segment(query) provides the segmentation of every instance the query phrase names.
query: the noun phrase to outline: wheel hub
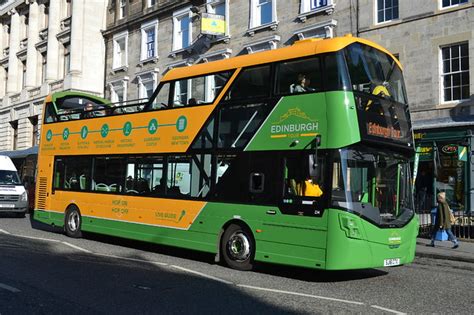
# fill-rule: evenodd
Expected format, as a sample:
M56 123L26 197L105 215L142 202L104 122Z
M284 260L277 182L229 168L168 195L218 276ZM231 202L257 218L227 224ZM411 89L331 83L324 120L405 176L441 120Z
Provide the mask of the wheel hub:
M74 212L70 214L68 222L69 229L74 232L75 231L77 230L79 226L80 220L79 214L76 212Z
M251 250L250 247L250 243L247 236L244 233L240 232L236 232L229 238L228 245L228 249L229 253L234 260L241 261L245 261L250 255Z

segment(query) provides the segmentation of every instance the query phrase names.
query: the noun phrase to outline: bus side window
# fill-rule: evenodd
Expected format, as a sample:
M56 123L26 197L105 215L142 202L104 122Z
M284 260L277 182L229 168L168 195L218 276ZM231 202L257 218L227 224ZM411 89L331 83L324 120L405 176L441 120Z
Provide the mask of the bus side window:
M285 62L283 62L277 65L277 87L276 94L284 94L300 92L318 92L322 90L321 68L320 57L307 58L307 59Z
M46 106L45 120L44 118L45 123L51 123L56 121L57 120L56 115L56 111L53 103L48 103Z
M318 159L316 166L313 162L313 156L310 154L300 154L287 157L285 165L285 175L286 191L285 195L289 196L312 197L321 197L324 193L322 189L324 183L323 180L323 159Z
M255 97L264 97L269 95L271 82L270 77L270 68L269 64L264 66L260 66L247 69L244 69L239 75L232 85L232 86L226 96L225 100L234 100L247 99Z

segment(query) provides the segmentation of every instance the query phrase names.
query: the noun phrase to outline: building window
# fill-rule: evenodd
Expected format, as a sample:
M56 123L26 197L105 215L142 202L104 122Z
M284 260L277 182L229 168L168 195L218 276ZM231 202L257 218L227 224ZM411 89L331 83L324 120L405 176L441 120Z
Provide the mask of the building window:
M41 83L42 83L46 81L46 77L47 61L47 56L46 52L42 54L41 55Z
M8 24L3 26L4 31L3 42L3 47L9 47L10 35L10 31L11 25Z
M117 34L113 39L113 52L114 50L113 59L113 69L122 68L122 67L126 67L128 63L127 59L128 39L128 34L126 31L125 33Z
M148 7L150 7L154 6L157 2L157 0L147 0L148 4Z
M5 95L7 93L8 81L8 70L9 70L7 66L5 69L4 67L4 91Z
M142 26L141 31L141 56L140 60L144 60L152 58L157 56L157 35L158 21L155 20Z
M177 50L185 48L189 46L191 42L192 37L191 26L192 28L191 21L191 12L188 7L186 9L178 11L173 14L173 26L174 30L173 35L173 50Z
M63 48L64 50L64 66L63 64L64 70L64 77L69 73L70 69L70 45L69 43L65 43Z
M300 13L304 13L320 9L329 5L332 5L333 0L301 0L301 2Z
M72 9L71 0L66 0L65 5L65 16L66 18L71 16L72 12Z
M441 77L443 100L444 102L464 100L469 99L470 95L469 87L470 83L469 78L469 64L468 43L461 43L441 48L442 68L442 79Z
M466 3L468 3L468 0L442 0L442 4L441 2L442 8L445 8L455 6Z
M251 0L251 8L250 17L251 15L250 27L252 28L271 23L276 21L276 4L274 0Z
M43 5L43 28L48 28L49 18L49 7L45 5Z
M39 143L39 131L38 120L38 116L34 116L29 118L30 122L32 126L32 146L37 146Z
M223 16L226 16L226 1L219 1L211 0L207 0L207 12L210 13Z
M126 5L126 0L119 0L119 17L117 18L121 19L125 17Z
M125 101L126 103L127 97L127 86L128 78L126 77L125 79L112 82L109 85L111 94L111 98L112 102L113 103L117 106L123 105Z
M28 36L29 21L27 16L24 16L23 19L23 34L22 38L27 38Z
M21 62L21 70L22 74L21 81L21 87L23 90L26 86L26 60Z
M18 148L18 120L14 121L11 121L10 123L12 130L13 140L12 138L13 144L13 145L12 149L15 150Z
M380 23L389 21L394 20L399 18L399 7L398 0L377 0L377 22Z
M225 20L225 36L229 36L229 19L227 11L228 11L229 4L229 0L218 0L220 1L212 0L207 0L206 8L208 13L223 16Z
M152 95L156 87L157 83L157 76L158 70L153 70L155 71L150 71L145 73L141 73L137 75L138 87L138 98L144 100L148 100Z
M269 37L263 38L257 41L249 43L245 45L244 46L245 51L249 54L269 50L276 49L279 42L281 38L277 35L274 35Z
M143 80L139 80L138 89L139 87L139 99L146 101L151 97L156 87L156 81L153 79L145 79Z

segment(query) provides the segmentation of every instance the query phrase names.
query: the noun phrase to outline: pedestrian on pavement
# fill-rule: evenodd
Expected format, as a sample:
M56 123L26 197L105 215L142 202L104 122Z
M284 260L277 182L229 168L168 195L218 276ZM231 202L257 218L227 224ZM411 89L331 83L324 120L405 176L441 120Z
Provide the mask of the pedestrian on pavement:
M453 249L460 247L458 241L454 235L451 230L450 211L451 211L447 202L445 192L441 192L437 194L437 199L438 203L435 222L433 226L432 224L431 242L428 246L434 247L435 237L437 232L442 230L446 231L448 235L448 239L453 243Z

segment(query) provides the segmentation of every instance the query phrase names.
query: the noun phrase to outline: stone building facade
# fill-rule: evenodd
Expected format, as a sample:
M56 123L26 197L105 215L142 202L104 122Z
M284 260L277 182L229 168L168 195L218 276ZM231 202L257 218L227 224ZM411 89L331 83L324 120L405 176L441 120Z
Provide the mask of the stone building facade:
M105 46L101 32L105 27L107 0L5 0L0 3L0 151L27 149L38 144L41 121L42 104L45 96L52 92L64 90L78 90L99 95L103 93Z
M417 183L417 207L420 211L427 210L433 205L435 191L446 190L452 202L451 206L456 209L470 210L474 204L474 194L470 191L474 183L474 170L470 163L463 162L454 151L465 149L470 160L473 148L474 105L473 107L474 73L471 69L474 64L474 13L472 0L394 1L370 0L349 1L333 0L212 0L190 1L156 0L110 0L108 9L107 28L104 33L107 49L105 94L117 102L149 97L163 74L171 68L183 66L290 45L296 40L313 37L326 37L341 36L348 33L375 41L388 49L398 57L403 65L413 124L419 150L425 152L421 156L420 177ZM202 18L209 13L223 15L225 20L225 33L217 36L203 35L200 28ZM425 192L420 197L420 188Z
M295 0L287 1L229 0L209 1L137 0L109 0L107 28L104 34L107 49L106 72L106 95L116 102L128 101L147 97L159 81L160 77L171 68L216 60L281 47L290 44L299 39L314 37L331 37L351 32L350 20L343 17L349 14L350 7L347 1L328 0L324 1ZM206 13L221 15L225 17L225 33L220 35L202 35L201 30L201 18Z

